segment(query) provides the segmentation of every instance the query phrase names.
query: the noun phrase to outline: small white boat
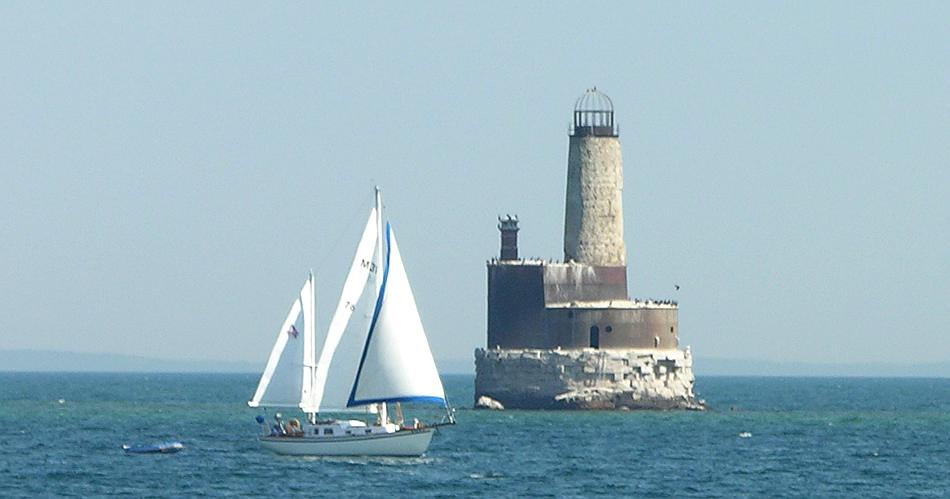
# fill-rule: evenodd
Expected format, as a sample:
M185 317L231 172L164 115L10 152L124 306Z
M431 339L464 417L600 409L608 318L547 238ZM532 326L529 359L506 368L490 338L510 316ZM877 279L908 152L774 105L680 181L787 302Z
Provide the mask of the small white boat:
M427 450L436 427L454 423L406 274L392 227L387 223L383 231L380 194L377 188L375 206L371 211L345 282L340 299L317 354L313 274L308 278L282 326L250 406L298 408L306 415L303 424L296 418L285 420L277 413L270 427L263 416L256 416L265 433L260 439L263 447L279 454L333 456L420 456ZM408 425L402 413L402 403L439 403L447 412L442 422L426 424L413 419ZM375 422L369 423L354 419L321 419L320 414L343 412L375 413ZM391 419L389 404L395 404L395 418Z
M182 450L184 447L182 443L176 441L174 442L165 442L148 445L123 445L122 448L126 453L135 454L143 454L160 453L164 454L171 453L176 453Z

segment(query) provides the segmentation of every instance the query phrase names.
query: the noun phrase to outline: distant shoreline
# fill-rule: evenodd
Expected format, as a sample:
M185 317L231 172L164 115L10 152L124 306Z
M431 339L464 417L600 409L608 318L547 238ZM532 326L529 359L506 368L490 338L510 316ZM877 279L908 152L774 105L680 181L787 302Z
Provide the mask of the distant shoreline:
M854 380L895 380L899 379L914 380L943 380L950 379L949 375L808 375L803 374L793 375L754 374L707 374L697 376L697 380L701 383L703 379L811 379L819 380L823 379ZM0 369L0 376L7 375L209 375L248 376L256 378L261 373L253 372L184 371L99 371L89 370L83 371L21 370L6 370ZM474 380L475 373L450 373L441 373L442 377L466 377Z
M42 350L0 350L0 372L146 372L150 373L173 372L185 372L252 373L261 369L257 364L248 362L201 360L187 361L153 358L133 355Z
M0 350L0 373L127 373L156 374L162 373L177 374L241 374L258 375L264 366L255 362L201 360L187 361L152 358L133 355L39 350ZM750 359L727 359L694 357L694 371L698 380L707 377L773 377L900 378L950 378L950 362L926 362L918 364L871 362L841 364L767 361ZM474 375L474 361L469 359L436 360L440 371L444 375Z

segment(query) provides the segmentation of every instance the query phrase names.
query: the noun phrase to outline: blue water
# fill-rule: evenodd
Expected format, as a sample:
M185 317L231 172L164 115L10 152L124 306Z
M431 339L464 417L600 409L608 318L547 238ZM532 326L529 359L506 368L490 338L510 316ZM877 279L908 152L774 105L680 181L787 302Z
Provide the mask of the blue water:
M700 377L697 388L714 410L706 412L597 412L471 411L472 377L447 376L446 385L450 399L460 406L457 425L437 434L427 456L420 458L299 458L276 456L258 448L255 412L244 405L256 385L256 375L156 374L0 374L0 496L74 495L193 496L201 495L356 496L662 496L666 497L805 496L950 496L950 379L774 378ZM124 455L122 443L148 443L172 439L184 442L186 449L175 455Z

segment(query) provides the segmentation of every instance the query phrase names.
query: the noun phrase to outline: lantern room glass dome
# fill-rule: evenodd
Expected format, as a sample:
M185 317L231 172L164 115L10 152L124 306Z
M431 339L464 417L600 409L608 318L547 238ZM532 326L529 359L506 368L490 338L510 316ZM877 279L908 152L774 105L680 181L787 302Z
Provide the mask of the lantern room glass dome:
M575 103L572 136L599 136L618 137L619 129L614 120L614 109L612 101L606 94L593 87L578 98Z

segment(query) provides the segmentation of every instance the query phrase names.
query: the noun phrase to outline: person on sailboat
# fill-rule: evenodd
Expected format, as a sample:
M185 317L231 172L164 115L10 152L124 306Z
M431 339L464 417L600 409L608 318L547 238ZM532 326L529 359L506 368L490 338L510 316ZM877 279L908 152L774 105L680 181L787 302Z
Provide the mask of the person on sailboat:
M300 421L295 418L291 418L286 426L286 435L292 437L300 437L304 435L301 425Z
M282 436L286 434L281 418L281 413L276 413L274 417L276 423L272 427L271 431L271 435L276 436Z

